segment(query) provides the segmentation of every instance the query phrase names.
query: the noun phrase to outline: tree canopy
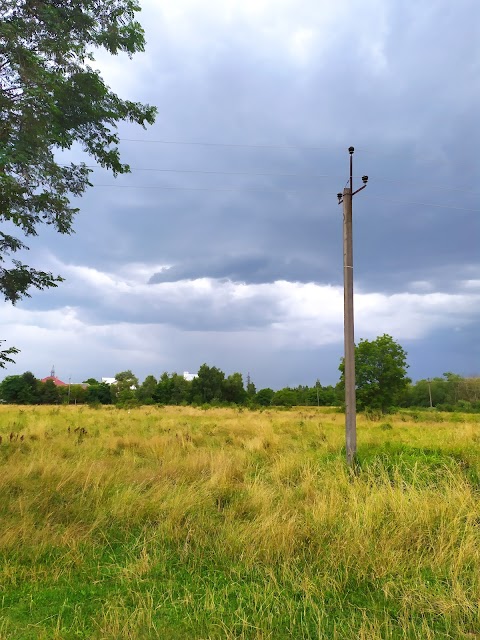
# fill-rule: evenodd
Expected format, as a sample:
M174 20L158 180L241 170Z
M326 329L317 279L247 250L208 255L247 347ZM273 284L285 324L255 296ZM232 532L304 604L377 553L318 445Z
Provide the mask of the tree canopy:
M137 0L2 0L0 11L0 219L18 227L25 237L38 235L38 226L46 223L62 234L72 233L73 218L79 209L70 205L70 196L82 196L89 185L89 169L84 162L64 164L58 152L71 148L75 142L101 166L112 171L114 175L130 171L120 159L116 126L119 121L129 121L145 126L154 122L156 111L154 107L122 99L109 89L93 66L95 51L103 48L113 55L123 51L130 56L144 49L144 32L134 16L140 9ZM1 231L0 236L0 292L6 300L14 303L28 294L30 287L42 289L56 286L62 280L60 276L31 267L14 258L14 254L28 249L22 239ZM0 367L5 366L16 349L12 348L0 352Z
M387 333L371 341L362 339L355 348L356 390L357 406L361 409L370 408L381 409L383 413L399 402L410 381L406 374L408 366L407 361L407 354L401 346ZM344 386L344 361L343 357L339 367L341 374L341 382Z
M149 374L140 385L138 379L130 370L116 374L117 383L110 385L89 377L84 383L59 386L53 389L51 380L39 381L31 372L6 377L0 383L0 402L15 404L86 403L94 405L114 403L117 407L129 407L139 405L196 405L264 407L319 406L339 407L342 403L344 390L340 381L336 386L322 386L318 379L313 386L302 385L276 390L263 388L253 393L254 382L248 382L244 385L241 373L235 372L227 376L219 368L203 365L201 383L188 380L181 374L163 372L159 378ZM464 377L449 372L440 377L419 381L404 388L395 399L399 406L419 409L455 411L480 412L480 377ZM363 408L380 408L380 404L371 402L370 406L366 403ZM212 397L207 404L203 391ZM220 384L211 385L212 378Z

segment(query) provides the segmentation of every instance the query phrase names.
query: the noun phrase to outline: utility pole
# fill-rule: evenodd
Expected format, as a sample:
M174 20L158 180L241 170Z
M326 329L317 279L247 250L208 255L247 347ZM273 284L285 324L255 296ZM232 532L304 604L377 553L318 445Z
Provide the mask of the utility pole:
M432 398L431 385L431 380L429 379L427 379L428 388L429 394L429 399L430 407L432 410L433 406Z
M342 193L337 194L339 204L343 203L343 260L344 282L344 366L345 388L345 406L346 416L345 421L346 443L346 457L348 465L352 465L355 460L357 449L356 424L356 405L355 360L353 275L353 244L352 221L352 202L353 196L365 188L368 181L368 176L362 176L363 186L353 192L353 159L354 147L349 147L350 163L349 187L345 187Z

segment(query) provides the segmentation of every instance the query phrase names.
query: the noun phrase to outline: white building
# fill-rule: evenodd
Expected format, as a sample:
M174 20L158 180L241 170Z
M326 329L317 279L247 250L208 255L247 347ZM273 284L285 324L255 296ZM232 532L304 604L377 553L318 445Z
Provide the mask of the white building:
M102 377L101 382L110 385L115 385L119 382L113 377ZM135 390L137 389L136 385L131 385L130 388L130 390Z
M186 381L191 381L198 377L198 375L196 374L188 373L190 372L187 371L183 372L183 376Z

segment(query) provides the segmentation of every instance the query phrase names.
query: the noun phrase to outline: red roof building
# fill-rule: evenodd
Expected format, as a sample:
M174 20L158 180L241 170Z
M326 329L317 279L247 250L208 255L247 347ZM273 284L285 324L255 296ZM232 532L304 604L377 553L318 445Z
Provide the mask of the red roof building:
M41 378L41 382L46 382L50 380L52 380L56 387L57 386L68 386L66 382L61 381L58 377L54 376L48 376L42 379Z
M46 378L41 379L41 382L46 382L50 380L52 380L56 387L57 386L68 386L66 382L61 381L58 377L55 376L55 369L53 366L51 372L50 376L44 377Z

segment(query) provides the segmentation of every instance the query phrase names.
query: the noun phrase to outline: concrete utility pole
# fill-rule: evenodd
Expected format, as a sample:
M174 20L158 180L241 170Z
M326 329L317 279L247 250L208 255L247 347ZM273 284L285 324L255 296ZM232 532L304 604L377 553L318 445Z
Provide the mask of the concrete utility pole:
M368 180L368 176L362 176L363 186L353 192L353 159L354 147L349 147L350 159L350 168L349 187L345 187L342 193L336 194L340 205L343 201L343 259L344 281L344 362L346 424L346 457L348 465L352 465L355 459L357 450L356 423L355 356L354 327L353 280L353 245L352 222L352 200L354 195L366 187Z

